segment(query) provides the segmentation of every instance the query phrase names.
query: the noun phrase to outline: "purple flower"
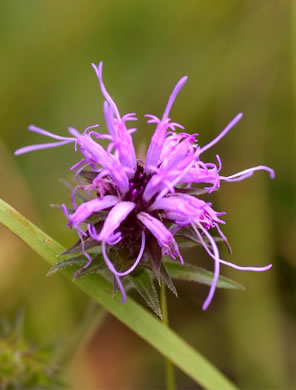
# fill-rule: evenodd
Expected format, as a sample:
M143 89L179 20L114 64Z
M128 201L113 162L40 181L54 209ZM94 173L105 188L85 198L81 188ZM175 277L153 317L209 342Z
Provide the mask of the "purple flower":
M63 204L63 209L70 227L76 229L81 242L81 250L88 260L86 265L74 274L75 276L90 265L92 259L86 248L86 241L92 239L101 249L106 265L113 275L122 295L122 303L126 298L122 278L134 271L136 267L153 255L147 242L159 247L158 251L163 255L167 255L183 264L183 260L175 236L180 235L184 228L196 237L214 262L214 277L207 297L203 305L204 310L208 307L214 295L220 271L220 265L226 265L239 270L256 271L264 271L271 268L271 264L264 267L242 267L221 259L214 235L218 234L228 246L228 242L219 225L226 223L219 218L226 213L214 211L211 204L197 197L203 194L209 194L220 187L221 180L229 182L242 180L250 176L257 170L265 170L274 178L274 171L266 166L257 166L229 176L220 175L222 164L217 154L217 164L203 162L201 158L203 153L217 143L243 116L239 113L226 127L222 132L207 145L200 147L197 142L197 134L177 133L176 128L185 129L180 124L170 121L169 112L176 97L188 78L182 77L173 90L161 120L153 115L146 115L148 122L157 125L147 152L145 163L137 159L131 135L136 129L127 127L127 122L137 120L134 113L121 116L115 103L107 91L102 80L102 62L97 66L92 64L97 76L101 90L105 100L103 107L106 123L107 133L101 133L95 130L99 125L89 126L82 134L75 129L69 128L70 137L62 137L31 125L28 130L53 138L56 142L24 147L16 151L16 155L32 151L74 143L75 150L81 152L82 158L70 169L75 171L79 183L72 193L71 199L75 210L71 215ZM110 257L117 249L125 252L127 258L134 262L128 269L119 272ZM93 199L84 202L77 206L75 196L78 189L94 195ZM98 141L103 139L110 141L105 151ZM81 184L81 177L86 180L86 185ZM197 182L199 187L194 187Z

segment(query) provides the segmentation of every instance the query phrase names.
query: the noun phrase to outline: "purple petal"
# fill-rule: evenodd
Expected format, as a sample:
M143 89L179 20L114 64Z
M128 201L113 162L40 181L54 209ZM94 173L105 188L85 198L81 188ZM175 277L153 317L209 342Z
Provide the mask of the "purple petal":
M163 115L163 119L168 117L170 111L176 97L183 86L186 82L188 78L188 76L183 76L178 82L175 87L169 99L165 110Z
M98 240L104 241L108 242L109 238L112 237L112 236L114 232L126 218L135 207L135 203L131 202L123 201L125 202L120 202L115 206L113 207L109 213L106 218L102 229L100 233L97 237Z
M269 270L271 267L272 269L272 264L269 264L265 266L261 267L244 266L240 266L224 260L220 259L220 263L228 266L235 269L243 271L247 271L262 272Z
M107 91L103 82L102 75L102 69L104 63L100 62L98 68L94 63L92 65L97 75L102 93L106 100L104 104L104 110L107 126L112 138L113 143L119 154L119 160L123 166L131 170L132 175L136 169L136 155L133 144L131 136L126 128L125 121L133 120L137 119L132 116L135 114L126 114L122 119L118 109L115 103Z
M117 186L123 196L128 190L128 177L126 172L124 168L116 158L105 150L101 145L96 142L91 138L90 134L80 134L77 130L70 128L69 130L76 138L81 152L85 157L89 164L97 164L102 166L108 173L112 178L114 182ZM100 180L102 176L99 176L96 180Z
M65 210L65 206L64 209L65 213L69 221L69 226L73 226L74 228L79 229L81 224L89 217L94 213L113 206L119 202L119 198L112 195L108 195L101 199L96 198L89 201L81 204L77 209L74 214L70 215Z
M194 218L194 215L201 212L199 209L197 209L190 205L190 203L180 195L176 197L172 196L164 198L157 200L150 206L149 211L157 210L161 210L170 211L174 212L180 216L180 220L182 218L187 218L188 220L188 217ZM201 202L205 203L206 202L200 201Z
M184 158L178 167L177 171L173 171L174 174L170 176L172 176L169 180L169 182L170 186L166 185L157 196L157 200L165 196L170 190L170 188L174 188L176 186L181 183L183 178L187 173L194 165L196 162L195 160L198 153L198 150L196 150L193 155L187 155L185 160L185 158ZM179 159L182 156L178 156ZM168 177L167 180L168 182ZM144 194L145 196L145 191Z
M117 272L117 271L112 263L109 258L107 254L105 241L102 241L102 253L107 266L109 269L113 274L115 278L122 295L122 303L125 303L126 299L126 294L122 283L120 279L120 276L125 276L132 272L137 266L142 258L145 247L145 236L144 232L142 232L142 236L141 247L139 253L135 262L134 263L127 271L123 272Z
M30 125L28 128L28 130L39 134L47 136L51 138L63 141L64 140L74 141L74 139L72 138L60 136L54 134L50 132L40 128L33 125Z
M200 154L207 150L220 141L227 133L229 131L239 122L243 115L242 113L239 113L226 127L220 134L209 143L200 149Z
M168 127L170 121L168 117L169 112L176 97L180 90L187 80L187 76L183 76L185 77L181 78L175 87L170 97L163 116L162 120L159 122L153 135L147 153L145 165L145 171L149 173L153 172L153 168L157 167L158 163L161 153L165 140ZM152 116L149 116L154 120L156 119Z
M214 262L214 274L211 286L207 297L203 304L202 309L206 310L210 304L214 296L218 280L219 280L220 268L220 256L219 251L214 239L212 237L207 231L208 230L204 229L200 224L199 226L203 233L208 239L210 243L213 253L210 250L204 240L203 237L193 224L192 225L192 226L196 233L200 241L205 249L212 258L213 258Z
M143 212L137 213L137 217L143 224L154 236L157 240L162 250L163 254L169 254L173 258L179 257L182 264L183 264L183 260L179 251L178 246L171 232L167 229L163 223L156 218L151 216L150 214Z
M162 161L160 167L156 170L156 174L153 175L147 185L143 194L143 198L148 201L158 192L160 192L158 198L165 196L169 191L174 193L174 188L179 182L179 181L186 173L195 162L195 157L192 149L189 148L181 143Z
M123 272L118 272L108 257L106 250L106 245L104 241L102 243L102 253L106 263L108 267L113 274L121 277L129 274L136 268L140 261L143 255L145 247L145 234L142 230L141 245L140 250L138 255L135 261L131 267L127 270Z
M73 142L74 141L70 140L68 141L62 141L53 143L41 144L34 145L23 147L19 149L17 149L14 153L15 155L19 155L33 151L45 149L52 148L60 146Z
M107 91L103 82L102 75L103 62L101 61L97 67L94 63L91 64L98 78L99 84L103 95L112 108L117 118L120 120L120 116L119 111L115 103Z
M14 152L15 155L19 155L33 151L39 150L56 147L64 145L75 141L75 139L74 138L59 136L45 130L37 127L33 125L28 126L28 130L55 139L60 140L60 142L48 143L44 144L40 144L23 147L19 149Z
M268 171L272 180L275 176L275 174L274 170L266 166L257 166L242 171L227 177L223 176L220 176L220 179L225 181L230 182L240 181L253 175L254 172L259 170L263 170Z
M239 266L221 259L219 253L218 248L214 240L207 230L199 222L197 225L202 231L203 235L207 237L211 245L212 252L208 247L203 238L203 237L194 224L192 226L198 237L200 241L209 255L214 259L215 263L215 268L214 275L211 287L208 296L203 305L203 310L207 309L213 298L219 276L219 264L223 264L231 267L238 270L249 271L253 271L258 272L265 271L271 268L273 266L270 264L263 267L248 267Z

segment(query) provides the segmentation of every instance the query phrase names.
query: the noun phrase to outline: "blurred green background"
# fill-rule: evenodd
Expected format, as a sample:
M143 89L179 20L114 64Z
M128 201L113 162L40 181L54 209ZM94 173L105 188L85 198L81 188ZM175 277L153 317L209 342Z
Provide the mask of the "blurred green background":
M272 270L265 273L246 273L223 268L221 272L245 285L246 291L218 291L212 304L206 312L202 312L201 306L208 289L202 286L178 284L179 299L169 295L170 322L173 328L243 389L296 389L296 301L295 154L295 139L296 9L296 0L228 0L196 1L74 0L70 1L44 0L2 0L0 4L1 84L0 196L63 244L69 247L76 239L75 233L68 230L64 215L48 204L68 202L69 195L58 178L72 178L68 168L78 160L71 146L13 157L14 150L25 145L46 142L43 137L26 131L27 125L33 124L65 136L69 125L81 130L92 124L103 123L102 105L103 101L91 63L104 60L104 81L122 113L137 112L139 120L134 139L138 151L144 151L154 130L142 118L145 113L161 115L173 86L186 73L190 78L176 101L171 114L173 120L183 124L188 132L198 132L200 145L206 144L239 112L244 112L244 119L224 139L203 157L208 161L214 161L218 152L223 162L222 174L227 175L260 164L270 165L276 172L276 179L272 182L263 171L240 183L224 183L220 191L212 196L215 209L227 212L225 232L233 248L232 258L221 248L222 255L239 264L259 266L273 262ZM25 332L38 344L43 345L61 339L71 339L86 311L88 299L60 275L45 279L48 267L41 259L4 228L0 226L0 314L13 316L19 304L25 307ZM163 362L161 356L113 318L108 315L87 347L73 355L61 372L73 389L160 389L164 387ZM212 268L212 261L200 249L185 252L186 261ZM179 371L178 382L180 390L199 388Z

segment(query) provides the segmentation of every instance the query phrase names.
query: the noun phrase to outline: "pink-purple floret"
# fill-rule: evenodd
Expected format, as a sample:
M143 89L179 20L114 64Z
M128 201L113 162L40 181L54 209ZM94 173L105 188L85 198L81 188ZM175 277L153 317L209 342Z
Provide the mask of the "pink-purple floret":
M207 309L214 295L220 272L220 263L239 270L256 271L264 271L271 268L271 264L264 267L241 267L221 259L216 242L212 235L213 230L229 245L219 225L226 223L219 217L226 213L216 212L211 205L188 192L196 182L209 194L220 187L221 180L229 182L242 180L250 176L257 170L265 170L274 178L274 171L267 166L257 166L229 176L221 176L221 160L217 154L217 165L213 163L204 163L200 158L203 153L217 143L243 117L240 112L215 139L201 148L196 142L197 134L177 133L176 128L185 129L180 124L170 121L169 112L176 97L188 78L181 78L172 92L161 120L153 115L146 115L149 123L157 125L148 149L145 163L137 159L131 135L136 129L127 127L126 122L137 120L134 113L121 116L115 103L105 88L102 77L102 61L98 66L92 64L97 76L102 93L105 99L103 107L108 133L102 134L96 131L97 125L88 127L82 134L75 129L69 128L70 138L56 135L32 125L28 130L53 138L56 142L24 147L15 151L16 155L36 150L60 146L74 142L75 151L79 150L83 158L70 169L76 170L76 178L87 168L93 175L93 180L87 185L78 184L71 197L75 211L71 215L64 204L63 209L70 227L76 229L81 241L82 251L87 259L87 263L82 269L87 268L93 260L84 247L85 237L90 237L100 245L106 265L112 273L121 292L123 304L127 298L121 278L131 273L145 259L147 237L152 235L161 249L162 254L184 263L175 236L182 227L189 227L214 262L214 274L209 293L203 304L203 310ZM133 240L137 240L138 251L132 266L123 272L118 272L109 257L109 249L125 242L129 243ZM77 189L84 190L89 195L92 190L96 197L77 206L74 198ZM88 221L90 217L101 211L106 212L104 222L99 226ZM102 139L106 139L110 142L106 150L98 143ZM135 236L135 225L140 233Z

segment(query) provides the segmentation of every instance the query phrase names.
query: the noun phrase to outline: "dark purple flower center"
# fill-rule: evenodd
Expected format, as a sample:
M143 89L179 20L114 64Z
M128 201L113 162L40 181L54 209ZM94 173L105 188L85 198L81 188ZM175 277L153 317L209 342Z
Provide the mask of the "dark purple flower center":
M150 174L145 173L143 164L140 160L137 163L137 168L135 173L133 177L129 182L129 190L124 199L125 201L129 201L134 202L136 206L134 211L137 213L141 211L145 211L152 202L151 201L147 202L143 199L143 194L147 184L151 176Z

